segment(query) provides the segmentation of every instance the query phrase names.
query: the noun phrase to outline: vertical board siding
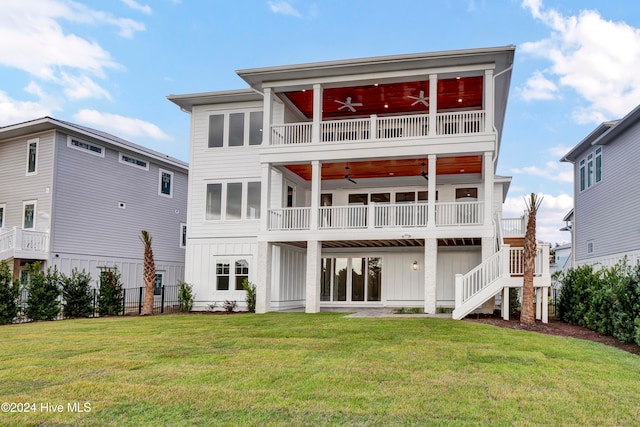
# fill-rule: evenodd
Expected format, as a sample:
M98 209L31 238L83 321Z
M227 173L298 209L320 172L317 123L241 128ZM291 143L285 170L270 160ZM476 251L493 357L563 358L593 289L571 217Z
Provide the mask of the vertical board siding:
M455 274L465 274L477 266L481 263L481 248L474 249L462 248L445 249L441 248L438 252L438 257L436 274L437 278L436 283L436 306L455 307Z
M624 252L629 252L640 249L640 228L638 224L638 212L640 212L640 198L631 191L632 185L640 180L640 123L637 123L624 132L614 141L602 147L602 181L580 193L579 186L579 162L590 152L595 152L596 146L591 147L577 158L574 168L575 196L575 209L574 222L576 239L575 246L576 262L602 258L608 255ZM593 242L594 253L587 253L588 242Z
M384 304L392 306L405 304L413 302L416 305L424 301L424 268L420 268L416 272L412 268L413 261L418 261L420 267L423 266L424 253L420 252L410 253L388 253L382 254L382 297ZM375 253L370 256L380 256Z
M12 140L0 141L0 204L6 204L4 228L22 227L23 217L23 201L30 200L37 200L36 209L36 230L41 231L50 231L52 189L52 179L54 163L54 130L43 133L35 134ZM37 174L26 176L27 154L27 140L38 138L37 159Z
M274 277L274 290L277 290L278 299L272 298L274 302L285 302L302 301L305 299L306 281L306 251L299 250L283 246L279 246L279 271Z
M149 171L118 162L119 151L102 142L94 142L106 148L104 158L67 147L67 134L56 132L56 156L55 193L51 252L78 254L116 258L143 259L143 246L139 238L141 229L149 231L153 239L152 246L156 262L184 262L184 248L180 248L180 224L186 222L187 195L187 173L168 164L160 164L139 154L131 155L149 162ZM173 198L158 195L159 179L159 168L173 172ZM126 209L119 208L120 202L125 203Z

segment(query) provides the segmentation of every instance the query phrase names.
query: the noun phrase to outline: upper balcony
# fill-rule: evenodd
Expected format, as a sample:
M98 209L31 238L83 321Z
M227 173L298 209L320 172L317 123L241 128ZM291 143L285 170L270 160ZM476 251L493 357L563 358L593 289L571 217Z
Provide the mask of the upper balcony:
M15 258L45 260L48 258L49 238L49 233L23 229L15 227L11 229L0 229L0 260L4 259Z

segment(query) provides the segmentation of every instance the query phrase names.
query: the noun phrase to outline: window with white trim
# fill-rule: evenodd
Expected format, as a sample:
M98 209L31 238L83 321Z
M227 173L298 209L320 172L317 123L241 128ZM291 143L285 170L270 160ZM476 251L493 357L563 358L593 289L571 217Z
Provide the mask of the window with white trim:
M32 139L27 141L27 156L26 175L37 175L38 151L39 139Z
M252 220L259 219L261 214L261 184L258 180L249 182L239 182L209 183L206 187L206 205L205 220Z
M593 242L588 242L587 245L587 253L590 254L594 252L594 247Z
M171 198L173 193L173 176L174 176L173 172L161 169L159 169L159 188L158 193L159 195Z
M155 276L154 291L154 295L160 295L162 294L163 280L164 273L162 272L156 272Z
M75 149L94 155L101 157L105 157L105 151L104 147L91 143L87 142L71 136L67 136L67 146L71 148Z
M30 201L23 201L23 223L22 228L27 230L31 230L35 229L36 219L36 200Z
M581 192L589 188L602 181L603 176L602 165L602 155L603 147L599 146L594 151L587 154L586 157L580 160L578 168L579 190Z
M263 126L263 111L240 112L233 112L213 114L209 115L208 148L229 147L236 147L258 145L262 144Z
M128 154L123 153L119 153L119 162L125 164L129 165L145 170L149 171L149 165L147 161L137 158Z
M216 269L216 281L215 286L217 291L240 291L244 290L243 283L245 280L249 280L249 275L251 259L251 256L245 255L235 255L233 256L221 258L215 261Z
M586 187L586 168L585 161L584 159L580 161L579 166L579 181L580 191L584 191Z
M230 268L230 264L227 262L217 262L216 265L216 290L220 291L221 290L229 290Z
M180 226L180 248L184 248L186 247L187 235L187 227L186 223L181 223Z
M595 151L595 182L598 183L602 180L602 147L598 147Z
M247 259L240 259L235 261L235 281L236 285L235 290L244 290L243 283L245 279L248 280L249 269L249 265Z
M0 204L0 229L4 228L4 221L6 208L6 204Z

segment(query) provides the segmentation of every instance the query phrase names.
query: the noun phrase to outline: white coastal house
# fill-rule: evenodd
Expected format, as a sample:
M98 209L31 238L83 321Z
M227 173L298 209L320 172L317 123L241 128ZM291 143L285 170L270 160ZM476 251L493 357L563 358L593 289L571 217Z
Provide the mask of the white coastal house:
M189 202L185 280L195 286L196 309L231 299L243 304L246 296L240 285L245 277L257 285L257 312L302 308L311 313L330 307L422 307L426 313L447 309L458 319L481 307L492 312L502 290L522 285L521 257L525 218L501 219L501 210L511 179L496 175L515 47L501 47L391 56L241 70L236 73L249 84L249 89L168 96L169 100L191 115ZM541 246L536 281L539 290L549 286L548 246ZM546 292L540 292L539 317L546 320Z
M104 268L119 267L125 288L143 287L143 246L139 239L141 229L146 229L152 234L156 269L156 292L160 292L162 285L175 285L184 278L188 168L186 163L101 131L49 117L45 117L0 128L0 260L6 260L11 266L16 277L20 277L26 264L38 261L45 267L55 267L68 276L74 268L88 272L96 282Z

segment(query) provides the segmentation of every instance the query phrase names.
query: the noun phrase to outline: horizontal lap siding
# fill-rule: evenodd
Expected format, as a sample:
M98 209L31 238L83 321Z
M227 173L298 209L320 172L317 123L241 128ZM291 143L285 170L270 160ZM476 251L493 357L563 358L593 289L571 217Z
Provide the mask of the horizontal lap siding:
M40 231L48 231L50 227L53 162L54 148L54 131L22 137L7 141L0 141L0 204L6 204L4 224L5 228L22 227L23 223L23 201L32 200L37 200L36 209L36 229ZM37 174L26 176L27 158L27 140L38 138L37 165Z
M184 262L184 249L180 247L180 223L186 223L187 193L187 174L181 170L163 164L159 165L137 154L130 154L149 162L149 171L118 162L119 151L111 148L102 143L94 142L106 148L104 158L67 147L67 135L57 132L57 159L55 179L55 212L53 220L52 252L60 252L78 255L142 259L143 247L139 237L142 229L148 230L153 239L152 247L155 261ZM173 197L169 198L158 195L159 177L159 168L173 172ZM127 205L125 209L118 208L121 201Z
M640 180L640 122L619 136L617 140L603 147L602 171L603 177L601 182L580 193L579 188L579 161L589 152L595 152L595 146L577 159L575 170L575 229L576 235L575 250L577 262L591 258L599 258L612 254L640 249L640 223L637 216L640 211L640 198L633 190L633 185ZM587 245L591 241L595 250L592 254L587 253Z

